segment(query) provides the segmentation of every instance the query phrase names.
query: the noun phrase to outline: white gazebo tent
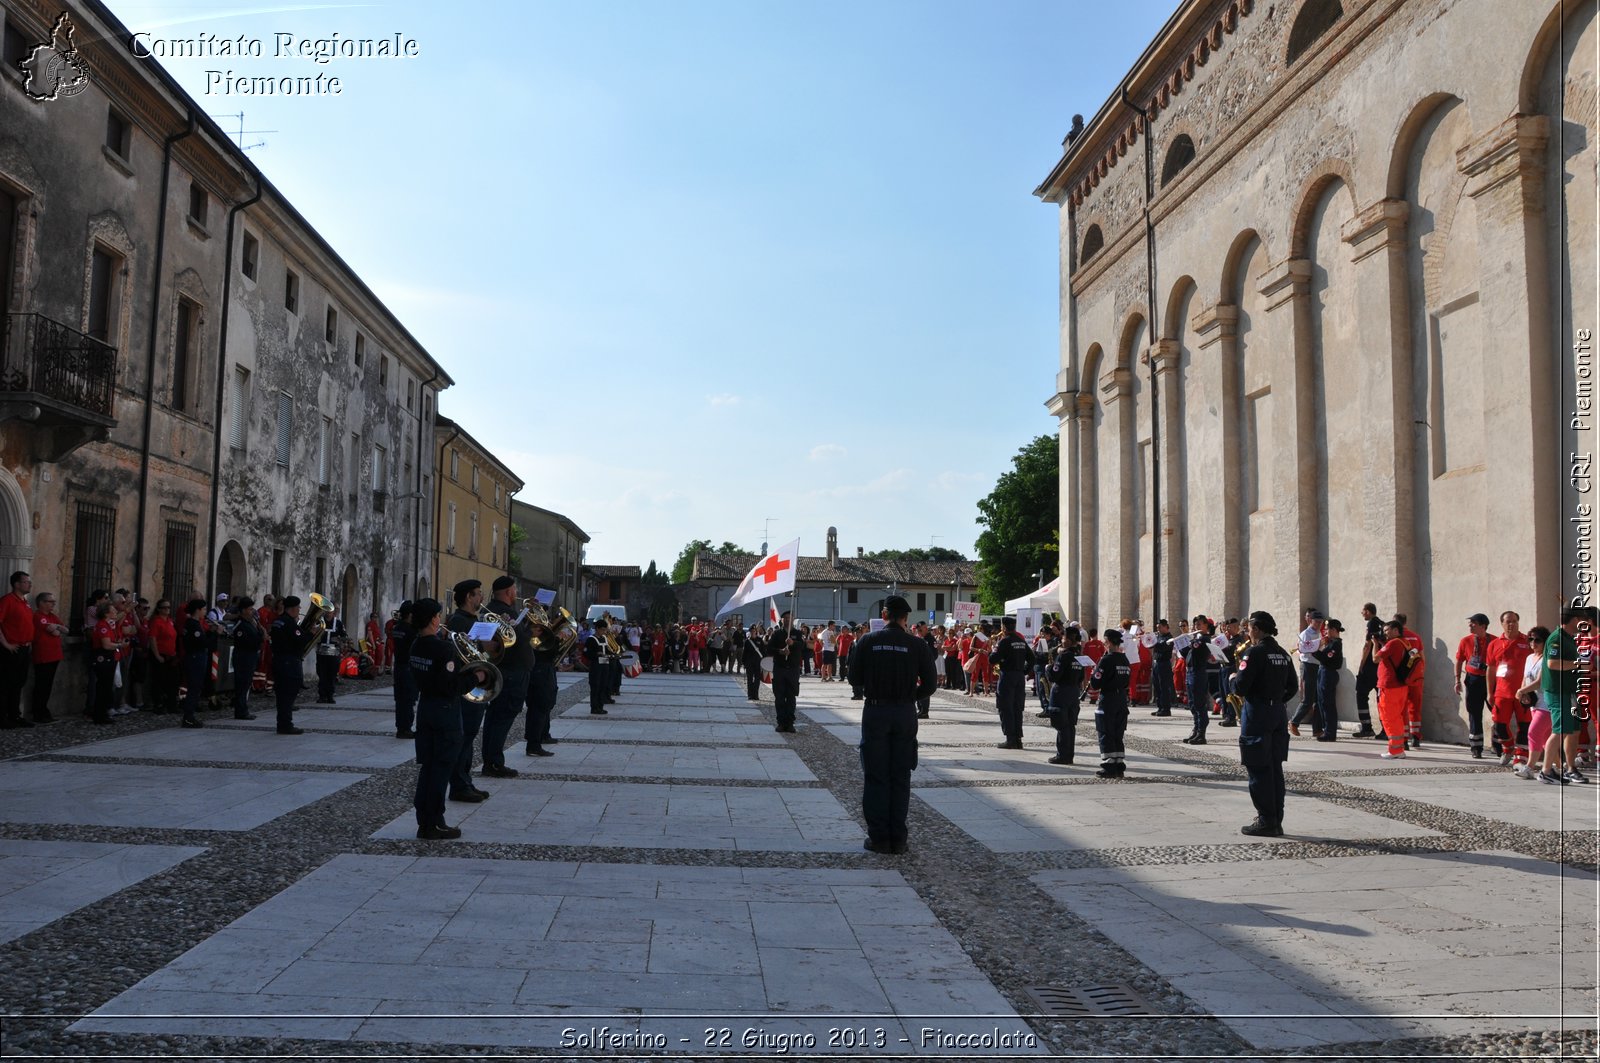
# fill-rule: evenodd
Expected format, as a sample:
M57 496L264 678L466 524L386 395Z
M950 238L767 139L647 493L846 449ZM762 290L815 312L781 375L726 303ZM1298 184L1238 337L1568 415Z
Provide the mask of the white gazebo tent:
M1059 593L1060 576L1048 584L1026 595L1006 602L1004 608L1005 614L1014 614L1019 609L1038 609L1048 612L1063 612L1063 607Z

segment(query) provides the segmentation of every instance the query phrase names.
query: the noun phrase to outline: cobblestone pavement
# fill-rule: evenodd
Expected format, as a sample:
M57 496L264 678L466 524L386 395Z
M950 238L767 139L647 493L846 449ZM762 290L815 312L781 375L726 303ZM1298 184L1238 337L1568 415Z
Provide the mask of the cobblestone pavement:
M843 684L803 680L798 733L775 733L769 693L749 703L740 676L647 675L628 682L607 717L590 716L583 677L563 674L553 758L524 757L519 722L507 751L518 778L481 780L489 801L448 806L459 842L415 840L411 743L394 738L388 688L344 682L336 707L305 706L298 738L255 723L209 716L203 731L178 730L175 718L136 714L108 729L73 720L0 736L0 1056L566 1055L615 1058L767 1056L1374 1057L1594 1057L1600 787L1542 787L1448 746L1395 766L1369 741L1293 747L1285 838L1256 840L1237 833L1252 814L1229 731L1202 748L1180 744L1188 724L1134 709L1126 780L1097 780L1092 716L1079 729L1076 765L1048 765L1055 734L1030 712L1023 751L1001 750L993 702L940 693L923 728L905 856L862 851L857 703Z

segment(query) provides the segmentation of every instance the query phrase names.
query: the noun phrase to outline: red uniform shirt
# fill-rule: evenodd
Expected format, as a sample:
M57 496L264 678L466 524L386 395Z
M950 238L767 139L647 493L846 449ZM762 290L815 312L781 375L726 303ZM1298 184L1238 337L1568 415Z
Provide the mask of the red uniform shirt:
M1383 689L1402 689L1407 686L1409 679L1403 680L1396 675L1395 669L1403 663L1409 649L1409 642L1403 637L1389 640L1376 656L1378 668L1378 686Z
M62 637L47 630L46 625L61 625L60 619L52 612L35 612L35 631L32 650L32 660L34 664L45 664L63 660Z
M97 654L109 652L115 654L115 650L106 650L107 643L115 645L120 637L119 625L114 618L109 617L97 622L92 632L92 647Z
M1490 641L1487 635L1475 636L1469 634L1460 641L1455 657L1456 662L1462 665L1463 675L1486 676L1486 654Z
M1504 636L1497 637L1490 642L1486 657L1486 666L1491 697L1515 700L1516 692L1522 684L1525 670L1526 660L1532 652L1527 636L1519 634L1516 639L1509 639Z
M8 591L0 601L0 632L8 643L14 647L28 646L33 642L35 624L33 611L22 596Z
M165 658L174 658L177 652L177 635L175 626L169 617L159 615L152 619L149 626L151 648Z
M836 643L838 656L842 660L847 657L855 637L852 633L847 630L839 633Z
M1420 685L1423 681L1426 665L1425 646L1419 635L1407 627L1401 636L1407 645L1417 650L1419 655L1406 680L1407 685Z

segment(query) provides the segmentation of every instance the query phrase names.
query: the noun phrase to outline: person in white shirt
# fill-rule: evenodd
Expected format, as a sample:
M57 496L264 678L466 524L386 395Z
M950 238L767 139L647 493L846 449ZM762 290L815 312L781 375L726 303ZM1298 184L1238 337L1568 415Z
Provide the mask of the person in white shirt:
M1305 611L1305 627L1299 634L1297 647L1300 665L1300 704L1290 723L1290 733L1299 736L1298 724L1317 712L1317 689L1319 666L1314 656L1322 644L1324 617L1322 611L1312 608Z
M818 635L822 653L821 673L820 677L823 682L833 681L837 660L837 651L838 631L836 622L831 619Z

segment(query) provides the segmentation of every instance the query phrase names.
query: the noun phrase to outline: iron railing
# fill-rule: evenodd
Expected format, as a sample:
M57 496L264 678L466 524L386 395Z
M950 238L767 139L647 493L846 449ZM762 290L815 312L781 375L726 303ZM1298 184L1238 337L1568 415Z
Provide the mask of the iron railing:
M113 415L118 350L38 313L16 313L0 317L0 391L31 392L109 417Z

